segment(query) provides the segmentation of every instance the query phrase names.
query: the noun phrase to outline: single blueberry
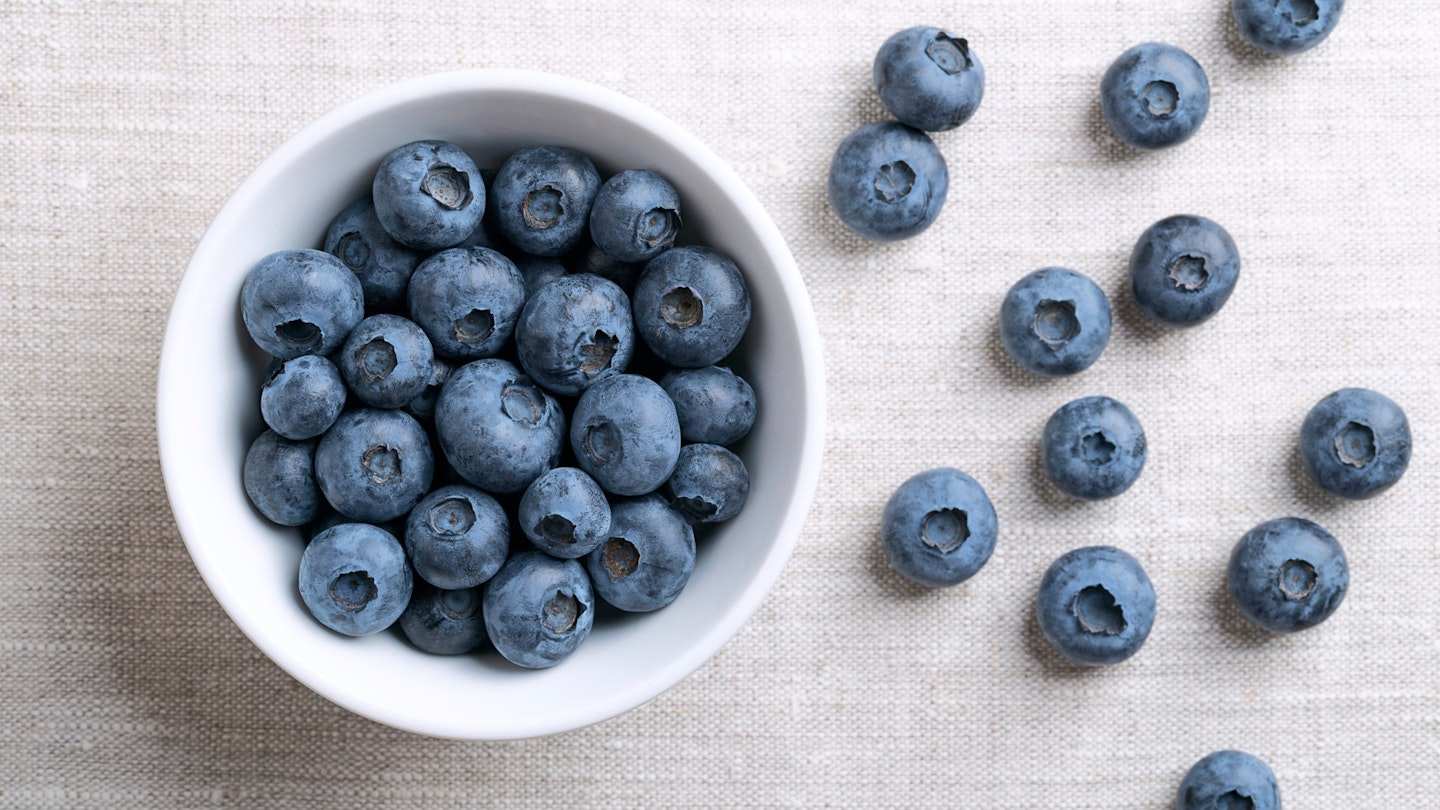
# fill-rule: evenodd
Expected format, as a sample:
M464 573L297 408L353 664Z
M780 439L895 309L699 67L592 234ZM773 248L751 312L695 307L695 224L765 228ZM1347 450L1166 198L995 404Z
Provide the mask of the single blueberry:
M1089 396L1068 403L1057 410L1049 419L1043 431L1041 449L1047 477L1061 490L1074 497L1087 500L1096 500L1117 496L1130 488L1142 471L1147 457L1147 443L1143 429L1132 411L1121 402L1105 396Z
M338 258L318 250L300 249L274 252L262 258L246 277L241 290L241 314L248 333L258 346L272 356L284 361L307 354L329 355L336 351L363 316L363 293L360 281Z
M590 580L581 564L575 560L560 560L536 551L523 551L512 555L486 586L482 604L487 635L498 651L508 660L522 667L541 668L556 665L574 652L590 633L594 617L594 595Z
M599 484L579 468L559 467L541 474L525 490L518 507L518 521L525 536L539 549L557 558L572 559L581 557L593 550L606 538L611 522L610 506Z
M938 217L946 198L948 187L948 171L943 157L931 139L921 131L896 122L880 122L862 126L844 139L835 152L829 170L828 197L831 207L849 230L871 241L886 242L913 237L928 228Z
M406 144L387 155L379 166L372 185L372 195L377 217L384 228L396 241L423 251L434 251L458 245L478 228L486 208L486 193L478 168L465 152L451 143L435 140L424 140Z
M626 374L604 379L587 389L575 406L570 427L570 441L579 466L611 494L626 496L647 494L659 488L673 473L681 447L679 424L673 403L658 384L645 377Z
M444 655L458 655L471 652L479 648L486 639L482 608L482 591L479 587L453 590L440 589L417 577L409 604L399 618L399 626L407 638L418 648L428 653Z
M1151 582L1138 560L1123 550L1107 546L1093 546L1072 550L1053 562L1042 579L1036 605L1037 618L1044 636L1062 655L1073 662L1088 665L1114 664L1126 660L1138 652L1152 629L1156 611L1156 596Z
M339 369L351 392L365 404L375 408L394 409L407 405L424 392L434 373L434 352L429 338L413 321L396 315L380 314L365 318L351 333L337 356Z
M600 176L592 161L585 155L573 149L555 146L539 146L520 150L508 157L498 171L492 187L500 231L521 251L538 256L560 256L577 246L584 235L592 206L600 187Z
M1274 774L1264 762L1250 754L1234 750L1222 750L1207 755L1190 768L1180 784L1176 798L1175 810L1280 810L1281 806L1279 788Z
M455 366L445 359L436 357L432 365L432 371L421 394L404 406L403 410L417 419L427 423L433 422L435 405L441 390L455 370Z
M598 381L624 372L633 357L635 337L629 299L617 285L595 275L581 274L558 278L540 288L525 304L520 314L515 331L517 353L521 365L533 379L548 390L563 395L577 395Z
M595 246L616 261L631 263L646 262L673 245L681 225L679 193L664 177L652 171L640 169L623 171L609 178L599 189L590 213L589 231Z
M1289 633L1315 626L1333 614L1343 600L1349 583L1348 563L1339 542L1327 531L1311 521L1290 517L1267 521L1247 532L1233 549L1228 566L1227 584L1234 601L1244 615L1258 626L1275 633Z
M333 424L343 410L347 397L347 389L338 368L329 360L317 355L305 355L282 362L269 373L261 391L260 401L262 417L268 426L283 437L293 440L302 440L320 436Z
M1210 88L1207 76L1197 61L1186 52L1172 45L1150 42L1134 46L1120 55L1105 72L1101 84L1101 107L1106 122L1119 140L1135 148L1153 150L1174 146L1190 138L1203 124L1209 109Z
M499 569L509 552L510 530L505 511L493 497L472 487L464 485L449 485L434 490L421 499L410 512L404 532L405 548L417 576L438 587L451 590L475 587L490 579Z
M325 251L339 258L359 279L363 292L365 306L368 311L391 310L403 307L408 283L423 254L396 241L380 224L372 199L367 196L344 209L329 226L324 243Z
M659 382L675 404L683 441L689 442L730 445L745 437L752 428L756 418L757 404L755 393L748 382L727 368L708 366L704 368L671 370Z
M941 467L914 475L899 486L889 499L881 518L881 540L889 565L901 575L917 583L931 587L953 586L974 576L991 557L998 535L998 519L992 503L979 483L972 477L957 469Z
M1143 233L1132 251L1129 262L1132 292L1139 307L1150 318L1176 326L1187 327L1202 323L1219 311L1233 292L1240 270L1240 259L1236 245L1228 232L1218 224L1204 217L1189 215L1174 215L1156 222Z
M1300 432L1300 447L1305 468L1311 480L1327 492L1349 499L1366 499L1384 492L1400 480L1409 465L1412 440L1408 420L1399 405L1387 397L1369 389L1347 388L1333 392L1318 402L1306 416Z
M1069 376L1088 368L1099 358L1109 341L1112 325L1111 306L1103 291L1088 277L1070 269L1051 267L1035 271L1023 277L1010 288L1001 304L1000 329L1002 343L1008 354L1026 369L1046 376Z
M751 316L751 299L742 273L730 258L709 248L685 246L671 249L648 262L635 287L632 304L636 331L655 355L675 366L694 368L712 365L722 360L738 346L748 327Z
M1279 55L1290 55L1311 49L1327 38L1337 25L1344 8L1345 0L1232 0L1232 11L1236 24L1244 38L1253 46L1268 53Z
M723 522L738 514L746 502L750 489L750 477L744 462L734 453L721 446L713 444L689 444L681 447L673 473L664 484L663 493L672 509L678 512L691 524Z
M321 491L338 512L356 521L382 522L405 515L428 491L432 482L434 465L431 445L425 431L414 418L400 411L363 408L344 413L319 442L315 457L315 475Z
M631 612L653 611L671 604L678 596L693 572L696 559L696 549L693 529L679 514L668 507L663 499L654 495L616 502L612 509L612 519L607 539L584 558L584 565L599 596L614 607Z
M442 389L434 410L437 438L447 460L466 481L487 492L502 493L520 492L542 473L557 465L565 429L565 417L557 402L507 361L492 358L474 361L456 370Z
M317 517L321 501L313 466L317 443L311 440L295 441L284 438L272 430L267 430L255 439L246 454L242 475L244 488L253 505L268 520L283 526L301 526Z
M410 281L408 301L410 315L430 338L438 354L457 360L471 360L496 355L511 337L526 294L524 277L512 262L496 251L482 247L446 249L426 259L416 270Z
M522 256L516 262L516 268L520 273L523 280L526 300L534 296L538 290L550 282L567 275L567 270L562 262L555 258L527 256Z
M328 628L349 636L365 636L385 630L396 622L409 604L413 588L412 573L399 542L383 529L365 523L344 523L318 533L305 548L299 567L299 589L303 601L314 617Z
M966 39L953 36L940 28L920 26L899 31L886 40L877 53L873 65L873 80L883 105L901 123L925 131L945 131L959 127L972 117L983 99L985 71Z

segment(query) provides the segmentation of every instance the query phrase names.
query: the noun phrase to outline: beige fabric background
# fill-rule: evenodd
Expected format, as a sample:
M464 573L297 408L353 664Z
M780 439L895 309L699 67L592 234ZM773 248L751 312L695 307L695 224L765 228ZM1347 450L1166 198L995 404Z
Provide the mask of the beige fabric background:
M1274 766L1289 808L1430 808L1440 793L1440 576L1435 525L1440 263L1440 64L1434 59L1440 7L1426 0L1351 4L1336 35L1319 50L1287 61L1256 57L1231 30L1225 0L993 0L962 3L611 3L71 2L0 0L0 804L6 807L633 806L1165 808L1190 763L1216 747L1244 747ZM801 544L774 592L744 631L696 675L638 711L577 733L510 745L421 739L350 715L290 680L232 627L193 569L167 509L155 446L153 396L158 349L172 293L206 223L251 167L291 134L334 106L393 81L439 70L491 66L538 68L595 80L655 107L708 142L749 183L790 241L815 303L827 351L830 407L824 478ZM908 243L874 247L845 234L823 203L823 179L832 148L851 128L882 116L868 79L871 55L891 31L929 21L968 36L989 74L985 103L970 125L937 139L951 167L950 201L935 228ZM1030 617L1034 588L1050 559L1092 542L1120 544L1146 563L1160 597L1157 628L1139 657L1103 672L1068 668L1046 647ZM1320 520L1345 543L1354 589L1330 623L1294 638L1262 638L1226 603L1222 576L1229 547L1252 524L1288 513ZM991 564L966 586L938 593L909 587L885 568L875 533L884 499L907 475L940 463L966 468L990 490L1003 530ZM1300 474L1294 436L1309 404L1345 384L1377 387L1407 408L1418 448L1408 477L1385 497L1353 505L1322 497ZM1245 258L1238 293L1213 323L1183 334L1150 327L1124 293L1124 259L1148 223L1181 210L1208 215L1231 229ZM1022 375L997 348L996 315L1003 292L1021 274L1050 263L1086 271L1113 295L1118 319L1109 351L1076 379L1046 382ZM1096 88L1103 69L1125 47L1148 38L1177 42L1207 66L1214 90L1210 120L1194 142L1162 155L1134 155L1115 145L1099 122ZM1037 474L1038 431L1055 406L1089 392L1119 396L1138 412L1152 441L1148 470L1126 496L1097 505L1065 502Z

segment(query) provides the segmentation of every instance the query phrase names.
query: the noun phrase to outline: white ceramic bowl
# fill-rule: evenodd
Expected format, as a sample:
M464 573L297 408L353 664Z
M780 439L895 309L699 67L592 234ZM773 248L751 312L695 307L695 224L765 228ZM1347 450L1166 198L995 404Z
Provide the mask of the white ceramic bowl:
M388 87L344 106L303 129L260 164L227 201L200 242L179 286L167 326L159 368L157 414L160 457L175 519L197 568L224 609L257 646L296 679L337 704L376 721L427 735L475 739L525 738L583 727L641 705L690 674L731 638L758 607L792 553L817 486L824 430L824 377L815 318L794 260L776 227L748 189L712 151L664 117L629 98L584 82L534 72L490 70L439 74ZM272 527L249 506L240 480L247 444L262 431L257 396L266 360L250 342L237 315L241 280L260 257L278 249L319 246L329 222L345 205L367 193L378 162L392 149L418 139L446 139L461 145L484 168L524 145L559 144L584 150L605 174L634 166L655 169L670 179L680 192L687 234L734 257L753 292L753 319L735 367L752 382L760 399L759 418L742 451L753 478L744 512L702 541L695 573L678 600L660 612L597 622L593 633L573 656L552 669L533 671L513 667L494 654L447 657L418 653L393 632L354 640L326 630L307 613L297 594L297 570L304 543L298 530Z

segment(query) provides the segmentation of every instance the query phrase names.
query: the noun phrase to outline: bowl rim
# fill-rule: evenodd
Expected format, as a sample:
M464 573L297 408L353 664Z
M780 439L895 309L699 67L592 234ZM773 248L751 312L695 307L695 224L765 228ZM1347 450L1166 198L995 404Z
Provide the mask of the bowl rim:
M778 227L731 166L697 138L651 107L615 91L580 79L532 70L487 68L434 73L389 84L350 100L301 128L252 169L221 206L194 249L177 286L161 344L156 387L156 432L162 476L174 519L192 563L229 618L257 648L292 677L327 700L374 721L422 735L462 739L515 739L542 736L582 728L644 705L694 672L741 630L773 588L798 543L818 488L825 437L826 396L821 341L815 314L798 267ZM264 628L236 606L221 582L225 572L202 551L197 539L211 531L190 492L198 485L179 476L176 459L186 452L182 440L166 431L167 415L184 401L185 379L176 364L174 345L185 339L177 326L186 307L207 293L198 265L209 243L238 225L238 218L283 169L324 139L388 107L466 92L525 92L596 107L655 134L704 171L742 213L742 218L771 262L795 323L806 404L801 451L793 493L759 570L705 633L667 665L558 722L534 722L519 732L513 727L456 729L331 693L307 677L294 652L269 641Z

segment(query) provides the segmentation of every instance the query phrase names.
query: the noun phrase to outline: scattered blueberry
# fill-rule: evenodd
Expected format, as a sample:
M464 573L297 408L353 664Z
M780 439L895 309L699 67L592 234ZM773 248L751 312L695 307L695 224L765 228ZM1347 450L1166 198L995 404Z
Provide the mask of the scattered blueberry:
M672 603L687 583L696 562L696 547L692 527L659 497L649 496L617 502L613 507L611 525L606 540L584 558L584 565L599 596L614 607L631 612L653 611Z
M271 430L267 430L254 440L247 452L243 467L243 484L248 497L260 513L269 520L282 526L300 526L315 519L319 511L321 500L313 469L316 441L291 441Z
M1147 457L1147 443L1143 429L1132 411L1119 401L1103 396L1091 396L1075 400L1059 408L1048 420L1042 435L1042 455L1047 476L1059 489L1076 498L1095 500L1117 496L1130 488L1142 471Z
M518 493L543 472L557 465L565 429L565 417L557 402L511 364L503 360L491 358L474 361L456 370L442 389L435 408L436 435L445 457L465 480L489 493Z
M493 497L472 487L464 485L449 485L434 490L421 499L409 513L404 535L405 548L417 576L438 587L451 590L475 587L484 583L499 570L509 551L509 523L503 508Z
M585 391L576 404L570 427L570 440L579 466L611 494L626 496L642 495L658 489L674 471L680 450L680 430L673 403L658 384L645 377L623 374L601 380Z
M623 171L609 178L599 189L590 213L589 231L595 246L618 262L635 263L646 262L672 246L681 226L679 194L663 176L644 169Z
M413 587L412 573L399 542L383 529L365 523L344 523L322 531L306 547L299 565L299 590L304 603L317 620L336 632L351 636L370 635L386 629L396 622L409 604Z
M519 150L506 159L498 171L492 187L500 230L519 251L538 256L559 256L576 247L584 236L591 208L600 187L600 175L589 158L576 150L554 146L541 146Z
M1250 754L1234 750L1222 750L1207 755L1190 768L1183 779L1177 792L1175 810L1281 810L1280 793L1274 773L1264 762Z
M964 38L956 38L939 28L919 26L906 29L891 36L879 49L873 64L873 79L883 105L900 122L917 129L934 132L954 129L968 121L980 106L984 89L984 69Z
M408 303L410 315L431 339L437 354L459 360L471 360L495 355L510 339L525 298L525 281L516 266L501 254L487 247L445 249L425 260L416 270L410 281Z
M337 356L339 369L351 392L364 403L375 408L393 409L403 407L425 392L434 371L434 353L429 337L413 322L397 315L377 314L362 320L351 333Z
M293 440L302 440L320 436L333 424L343 410L347 397L347 390L339 370L329 359L316 355L304 355L280 363L269 375L261 391L260 401L262 417L268 426L283 437Z
M633 356L635 339L629 299L617 285L595 275L579 274L556 279L542 287L525 303L518 320L515 336L520 364L533 379L548 390L563 395L577 395L598 381L624 372Z
M974 576L991 557L998 535L998 519L990 499L976 480L958 469L941 467L914 475L899 486L887 503L881 519L881 540L888 561L893 569L911 581L931 587L953 586Z
M1051 267L1035 271L1023 277L1010 288L1002 303L1000 318L1001 340L1008 354L1026 369L1046 376L1069 376L1088 368L1099 358L1109 341L1112 323L1110 303L1102 290L1087 276L1065 268Z
M369 311L403 309L409 279L422 258L422 254L394 240L380 223L372 200L367 196L344 209L330 225L325 238L324 249L341 260L359 279L363 292L365 306Z
M1253 46L1271 54L1286 55L1302 52L1315 47L1328 37L1338 23L1346 0L1233 0L1232 10L1235 21L1243 37Z
M668 250L649 262L637 282L633 296L635 330L657 357L676 366L694 368L714 365L731 353L743 338L751 318L751 299L743 276L733 261L719 252L703 247L685 246Z
M683 440L687 442L729 445L738 441L749 433L756 419L756 397L748 382L727 368L709 366L701 368L672 370L659 381L662 387L674 402Z
M1339 543L1329 532L1311 521L1290 517L1267 521L1247 532L1233 549L1229 563L1227 581L1230 592L1241 612L1258 626L1275 633L1289 633L1315 626L1327 619L1340 605L1348 588L1349 577L1347 560Z
M608 535L611 519L610 506L600 486L582 470L571 467L559 467L543 473L529 485L521 498L518 509L518 521L525 536L539 549L557 558L574 559L589 553Z
M408 639L418 648L428 653L444 655L458 655L471 652L482 646L486 638L482 609L482 590L478 588L451 590L440 589L417 577L409 604L399 618L399 626Z
M1408 420L1399 405L1384 395L1368 389L1348 388L1335 391L1318 402L1309 412L1300 430L1300 446L1305 468L1311 480L1327 492L1349 499L1366 499L1382 493L1400 480L1408 466L1411 453L1411 434Z
M671 508L678 512L691 524L723 522L738 514L746 502L750 489L750 477L744 462L734 453L721 446L713 444L689 444L681 447L673 473L664 485L663 492Z
M1091 546L1070 551L1051 564L1041 582L1036 606L1037 618L1045 638L1066 658L1077 663L1089 665L1113 664L1126 660L1138 652L1152 629L1156 611L1156 596L1151 582L1139 562L1125 551L1110 546Z
M948 187L948 173L944 159L931 139L919 130L894 122L880 122L862 126L844 139L836 150L829 169L828 196L831 207L847 228L870 241L887 242L913 237L928 228L938 216L945 201Z
M318 250L299 249L274 252L262 258L246 277L241 290L241 314L248 333L259 347L276 358L286 360L308 354L329 355L336 351L363 316L363 292L359 279L338 258Z
M579 561L557 559L536 551L522 551L512 555L486 586L482 605L487 634L495 647L508 661L527 668L543 668L557 664L570 655L589 635L594 619L594 596L589 578Z
M1132 291L1139 307L1150 318L1177 326L1193 326L1208 319L1221 309L1233 291L1240 271L1240 259L1236 245L1227 231L1217 223L1203 217L1190 215L1174 215L1154 223L1142 235L1132 251L1129 263Z
M400 411L363 408L343 413L321 440L315 453L315 475L321 491L338 512L356 521L380 522L404 516L430 489L434 468L432 451L426 432L414 418Z
M1153 150L1174 146L1190 138L1203 124L1209 109L1210 88L1207 76L1198 62L1186 52L1172 45L1150 42L1134 46L1120 55L1104 74L1101 85L1101 104L1104 118L1118 139L1135 148Z
M444 141L427 140L413 142L395 150L382 161L373 182L372 195L377 217L386 231L399 242L422 251L434 251L458 245L476 230L486 209L486 192L478 169L471 158L458 147Z

